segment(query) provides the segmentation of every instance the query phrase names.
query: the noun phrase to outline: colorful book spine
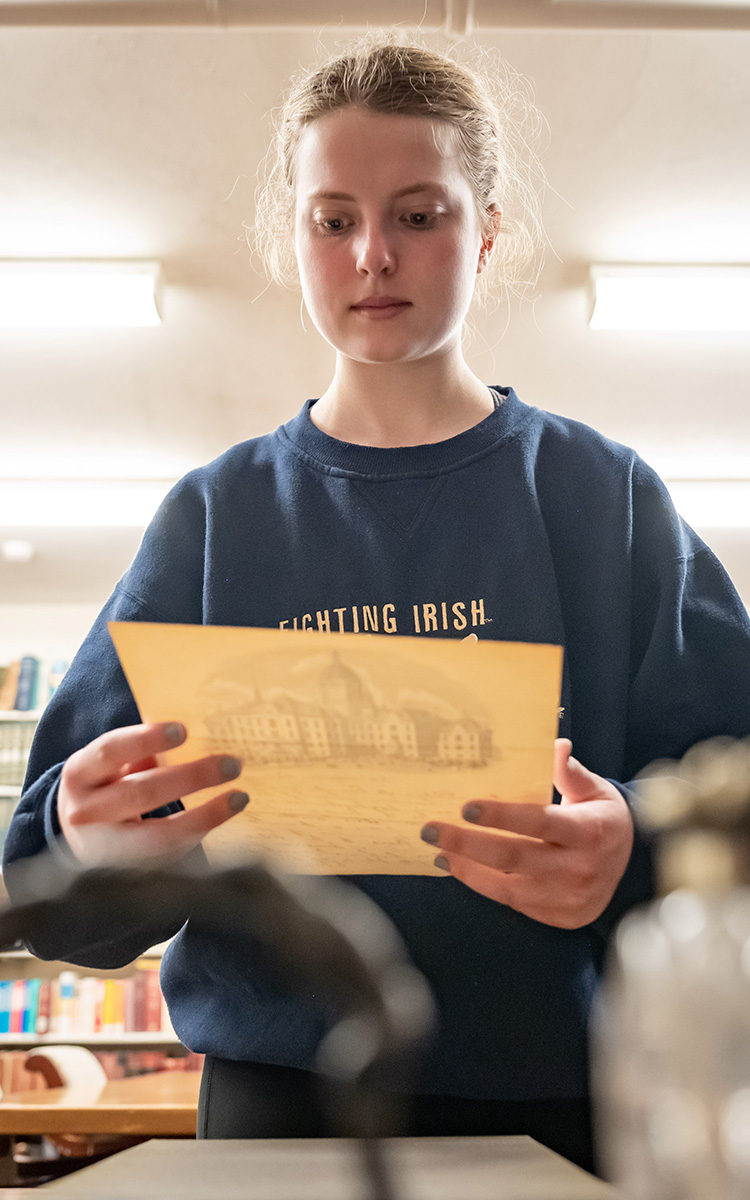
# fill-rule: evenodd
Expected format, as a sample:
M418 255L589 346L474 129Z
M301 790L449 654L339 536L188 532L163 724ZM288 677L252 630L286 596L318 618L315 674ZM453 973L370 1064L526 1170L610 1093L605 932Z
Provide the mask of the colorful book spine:
M75 1024L76 994L77 980L74 972L65 971L58 978L56 991L59 997L56 1026L52 1031L64 1034L72 1034Z
M164 995L162 992L161 1009L161 1019L160 1026L161 1032L166 1033L174 1034L174 1031Z
M115 1032L121 1035L124 1031L125 985L125 980L119 979L115 981L115 1003L114 1007L115 1023Z
M124 985L124 1010L123 1017L125 1034L137 1031L136 1016L136 979L132 977L125 980Z
M11 997L10 1020L9 1030L11 1034L22 1032L22 1027L25 993L25 981L21 979L12 981Z
M162 1002L162 996L159 981L159 969L151 968L143 971L146 981L145 1016L144 1031L149 1032L161 1032Z
M11 998L13 983L9 980L0 981L0 1033L10 1033L11 1002Z
M74 971L63 971L56 979L0 980L0 1034L64 1035L73 1038L94 1035L109 1037L142 1032L174 1034L159 983L159 968L140 967L131 978L79 977Z
M0 689L0 710L8 711L14 708L15 700L20 669L20 660L15 660L9 664L6 668L2 686Z
M22 1015L21 1033L35 1033L37 1029L37 1024L39 997L41 982L39 978L24 981L24 1003Z
M116 1035L124 1032L124 1007L123 1000L124 996L123 981L118 979L105 979L105 985L102 1016L102 1033L106 1035Z
M48 699L52 696L61 682L69 664L66 660L57 659L52 662L50 668L47 682L48 684Z
M60 684L69 665L67 660L39 658L33 655L26 655L8 664L0 665L0 711L30 711L43 709Z
M78 1009L76 1015L76 1029L81 1033L95 1032L97 1010L100 991L99 985L101 981L95 977L86 977L79 980L78 993Z
M97 987L93 1031L96 1034L101 1034L103 1026L103 1015L105 991L105 980L102 978L97 978Z
M34 684L31 708L35 710L39 710L44 708L49 698L50 693L49 680L50 664L48 660L39 659Z
M21 658L16 691L14 707L17 711L29 711L33 709L36 691L36 684L39 667L39 661L35 656L26 655Z
M36 1026L34 1032L38 1034L43 1035L50 1032L50 1023L52 1007L52 988L51 981L47 980L40 980Z

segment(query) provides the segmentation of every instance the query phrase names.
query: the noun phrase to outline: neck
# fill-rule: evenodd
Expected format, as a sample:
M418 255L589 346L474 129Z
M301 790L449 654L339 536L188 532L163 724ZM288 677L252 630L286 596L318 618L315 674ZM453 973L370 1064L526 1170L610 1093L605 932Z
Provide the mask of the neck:
M492 393L469 369L462 357L447 361L382 364L360 363L339 355L335 374L330 386L310 410L315 425L330 436L350 443L383 448L428 444L446 440L476 425L492 412L494 405Z

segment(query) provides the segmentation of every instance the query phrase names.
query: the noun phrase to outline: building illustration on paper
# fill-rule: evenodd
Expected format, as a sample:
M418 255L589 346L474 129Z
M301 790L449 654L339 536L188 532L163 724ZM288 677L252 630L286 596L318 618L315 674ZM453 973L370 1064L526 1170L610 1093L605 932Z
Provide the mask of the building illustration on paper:
M247 764L349 760L412 761L428 765L483 766L492 756L492 730L438 698L423 692L399 695L397 702L389 702L366 684L360 673L345 664L336 652L317 670L312 691L301 697L296 689L275 687L262 695L257 688L239 706L214 712L205 718L211 742L232 745Z

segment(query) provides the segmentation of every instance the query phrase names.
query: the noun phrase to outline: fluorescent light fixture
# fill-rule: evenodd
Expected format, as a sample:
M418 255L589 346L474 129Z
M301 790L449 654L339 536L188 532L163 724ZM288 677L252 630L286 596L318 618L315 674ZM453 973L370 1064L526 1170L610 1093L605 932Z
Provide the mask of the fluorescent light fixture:
M750 528L750 479L735 480L681 480L665 481L676 508L682 517L694 528Z
M28 563L34 558L36 551L35 546L29 541L18 539L10 539L3 541L0 545L0 551L4 559L9 562L20 563Z
M593 329L686 332L750 332L750 265L718 266L591 265L590 272L594 301L590 324Z
M580 2L592 5L624 7L640 6L645 7L671 7L709 9L717 7L742 9L750 6L750 0L577 0ZM556 4L565 4L570 0L551 0Z
M173 481L62 481L0 480L0 526L11 528L54 527L122 527L145 528L171 486Z
M83 260L78 261L0 260L0 327L13 328L116 327L155 326L161 322L157 305L160 282L159 262Z

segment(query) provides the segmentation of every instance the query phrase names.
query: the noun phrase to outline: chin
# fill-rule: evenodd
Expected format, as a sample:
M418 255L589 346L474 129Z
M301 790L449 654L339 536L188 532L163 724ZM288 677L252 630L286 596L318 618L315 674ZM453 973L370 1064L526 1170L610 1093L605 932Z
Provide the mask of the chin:
M421 345L416 347L412 341L394 339L389 342L387 338L361 340L354 344L346 339L340 339L338 343L330 342L342 355L354 361L370 364L390 364L411 362L429 356L435 352L435 347Z

